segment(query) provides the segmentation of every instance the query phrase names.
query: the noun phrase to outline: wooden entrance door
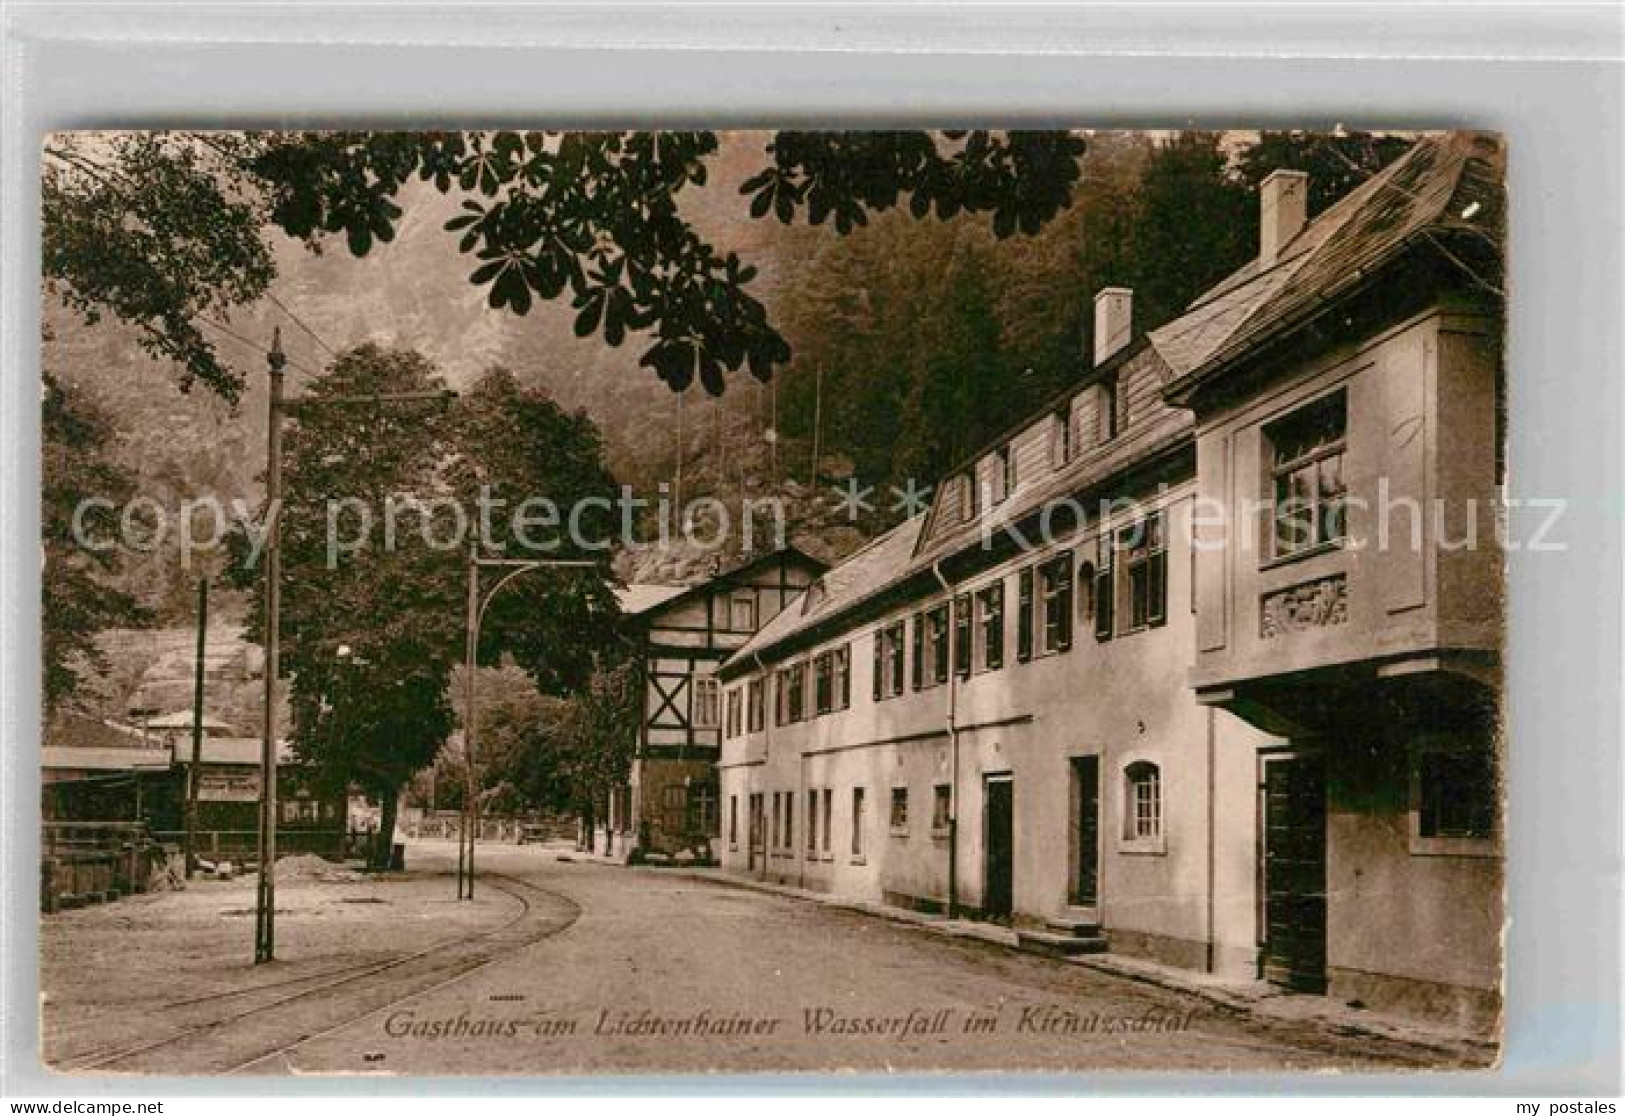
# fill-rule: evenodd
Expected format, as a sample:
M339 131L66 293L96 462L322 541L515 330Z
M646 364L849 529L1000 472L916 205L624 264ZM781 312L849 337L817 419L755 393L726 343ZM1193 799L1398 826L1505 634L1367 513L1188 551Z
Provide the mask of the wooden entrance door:
M1323 759L1316 755L1295 754L1263 758L1263 923L1265 930L1263 957L1264 976L1271 983L1301 991L1324 993L1326 986L1326 791Z
M990 919L1009 921L1013 910L1013 783L1009 776L989 777L984 784L985 839L984 844L984 913Z
M1096 906L1099 900L1100 836L1100 798L1099 757L1085 756L1072 759L1074 804L1073 849L1072 853L1074 868L1071 901L1076 906Z

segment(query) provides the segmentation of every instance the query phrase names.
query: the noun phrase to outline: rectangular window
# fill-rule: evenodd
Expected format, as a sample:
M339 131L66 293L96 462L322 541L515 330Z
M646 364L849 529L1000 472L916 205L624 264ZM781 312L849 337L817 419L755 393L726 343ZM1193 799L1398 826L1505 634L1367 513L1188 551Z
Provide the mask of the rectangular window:
M739 729L740 695L738 688L731 688L727 691L725 702L724 738L731 739L738 735Z
M1346 486L1343 469L1346 438L1346 395L1341 389L1265 427L1271 462L1272 507L1272 556L1283 557L1342 541L1345 531Z
M794 827L793 822L794 816L795 794L787 791L784 795L784 829L782 846L786 853L792 852L794 848Z
M882 634L883 644L883 696L894 697L904 693L905 671L905 623L900 620L888 626Z
M852 814L851 856L862 856L864 851L864 832L866 824L865 811L865 788L855 786L853 790Z
M781 796L779 792L773 792L771 810L770 847L775 849L779 848L781 837L781 817L780 800Z
M908 829L908 789L904 787L895 787L891 789L890 810L890 828L893 834L905 834Z
M912 622L912 664L911 680L912 690L919 691L926 680L925 613L915 613Z
M934 834L943 835L947 833L950 827L951 789L948 784L936 784L933 789L932 829Z
M806 793L808 798L807 821L807 836L806 847L808 852L815 852L818 844L819 821L818 806L818 790L810 790Z
M1492 757L1488 747L1425 751L1417 756L1418 835L1425 838L1488 838L1493 837L1496 797Z
M1040 649L1045 652L1066 651L1071 646L1073 582L1071 564L1071 556L1069 552L1045 562L1039 569L1039 591L1043 622Z
M718 836L717 791L713 784L706 782L694 783L688 790L686 808L686 820L689 831L711 837Z
M1115 439L1119 431L1119 386L1116 376L1111 376L1100 381L1099 403L1100 433L1102 443Z
M953 603L954 649L953 648L955 672L962 677L970 675L972 663L972 600L967 594L955 598Z
M739 593L730 598L730 630L734 632L754 632L758 626L757 613L757 603L754 593Z
M826 853L830 853L832 842L832 803L833 793L831 788L825 788L822 793L822 850Z
M1158 840L1162 835L1162 823L1160 771L1156 764L1142 761L1130 764L1125 773L1126 784L1125 835L1129 840L1139 841Z
M1123 590L1125 594L1125 617L1128 632L1163 623L1166 617L1166 591L1167 569L1165 534L1163 515L1158 513L1118 532L1118 544L1123 570Z
M997 670L1002 666L1004 635L1003 608L1003 582L982 589L976 594L977 634L976 668L985 671Z
M711 677L696 677L693 682L693 717L694 727L700 729L717 729L720 725L720 691L718 679Z
M1029 660L1033 654L1034 576L1034 569L1029 566L1021 570L1018 576L1018 608L1017 625L1018 659L1023 662Z
M793 723L803 720L805 716L804 690L805 686L805 663L798 663L788 668L789 710L789 720Z
M754 678L749 681L747 689L748 721L748 731L755 733L762 731L765 726L765 681L761 678Z
M848 645L844 645L831 652L832 670L833 674L832 689L836 709L844 710L850 707L850 678L851 674L850 657L850 649Z
M821 715L830 712L833 707L833 665L831 653L825 652L816 656L813 661L814 685L814 701L816 714Z
M1093 601L1095 633L1097 640L1108 641L1114 633L1114 578L1113 574L1114 542L1112 533L1102 528L1097 541L1097 563L1094 569Z
M996 455L996 463L999 482L998 500L1002 501L1010 496L1016 486L1016 470L1015 459L1010 446L1006 444L998 449Z
M729 840L730 846L737 846L738 836L738 795L731 795L729 801Z
M920 661L916 668L926 687L946 682L949 666L949 645L948 606L944 604L935 607L922 614L924 633L919 645Z
M977 483L974 469L963 472L960 477L961 491L961 509L962 521L967 523L974 521L978 513L978 498Z
M1052 415L1053 442L1053 459L1056 466L1063 466L1071 462L1074 455L1073 432L1071 419L1070 404L1057 409Z

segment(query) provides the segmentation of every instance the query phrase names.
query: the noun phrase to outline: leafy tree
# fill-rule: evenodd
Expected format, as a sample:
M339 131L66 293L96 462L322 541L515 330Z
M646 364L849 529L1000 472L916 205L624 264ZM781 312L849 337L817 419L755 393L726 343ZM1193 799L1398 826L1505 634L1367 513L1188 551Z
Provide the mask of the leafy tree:
M480 710L479 755L482 793L490 804L502 803L513 810L551 810L573 814L582 820L585 833L591 833L598 820L598 807L628 779L640 722L640 678L635 658L608 655L583 688L566 698L552 698L530 690L505 695Z
M264 230L271 225L317 249L338 235L357 257L393 237L403 214L398 198L414 177L462 200L462 213L447 222L491 306L524 315L536 301L570 297L579 336L599 334L613 347L635 333L649 336L641 361L675 391L698 379L713 395L723 392L726 374L745 368L762 381L791 356L788 347L749 288L756 268L713 246L684 216L678 203L683 190L703 186L718 139L710 132L551 133L502 131L462 133L161 133L105 138L55 135L47 143L43 215L46 280L65 302L90 316L107 311L138 327L149 350L181 364L183 386L198 381L234 401L242 390L243 374L226 363L195 319L253 301L275 276ZM1067 205L1085 144L1071 132L780 132L766 146L767 165L743 184L752 216L833 224L842 233L904 203L914 217L988 214L996 236L1033 232Z
M1176 134L1157 147L1148 158L1136 199L1125 285L1134 289L1137 329L1151 330L1179 315L1193 299L1251 257L1257 245L1254 206L1243 183L1231 172L1221 133L1189 131Z
M467 535L459 542L459 514L471 528L476 484L494 492L544 494L565 509L589 497L607 503L615 494L590 423L520 389L510 374L493 370L443 415L427 403L357 408L330 403L335 398L436 390L443 385L433 367L416 353L364 346L341 355L326 374L311 384L286 435L281 526L283 667L291 676L292 737L296 751L334 784L363 784L385 804L380 836L387 842L399 788L436 757L456 720L448 685L464 654ZM583 685L618 616L612 586L603 572L536 572L517 579L487 611L479 651L480 663L493 666L505 652L546 692L563 692ZM569 539L503 531L481 541L513 557L584 555ZM237 576L255 592L252 624L262 625L263 577L244 563Z
M134 477L109 454L116 434L110 416L92 399L45 370L42 409L42 529L44 556L42 613L45 703L48 713L73 694L81 683L80 665L102 672L109 666L95 642L95 635L105 628L140 625L148 619L147 609L108 580L121 565L123 547L99 544L119 539L119 509L135 491ZM81 545L81 538L97 542L95 546ZM76 518L83 535L75 537Z
M566 811L574 806L574 796L569 780L569 722L572 714L571 699L548 697L531 688L481 705L478 739L481 784L494 808L519 812L537 810Z
M135 328L140 345L153 356L177 363L183 389L198 381L233 402L241 392L242 374L226 365L200 326L200 320L220 316L265 294L276 271L263 231L267 214L251 161L263 142L252 137L217 133L60 133L46 138L42 182L42 263L47 290L94 323L105 311Z

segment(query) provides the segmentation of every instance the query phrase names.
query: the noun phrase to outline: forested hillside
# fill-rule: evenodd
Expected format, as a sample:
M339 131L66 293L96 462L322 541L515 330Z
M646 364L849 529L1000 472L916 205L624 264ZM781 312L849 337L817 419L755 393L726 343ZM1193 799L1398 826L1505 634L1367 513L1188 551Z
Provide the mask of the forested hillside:
M637 345L612 348L599 337L577 338L567 302L540 303L523 317L491 310L442 225L455 206L425 185L409 186L398 235L358 260L335 245L318 254L291 240L280 240L271 295L229 319L202 324L248 377L248 389L235 411L208 391L180 392L171 373L138 348L128 329L109 319L91 325L47 299L45 367L101 404L118 427L117 455L145 491L171 510L189 495L257 501L264 442L264 347L279 326L295 392L338 352L366 341L419 350L457 386L498 364L599 424L618 480L647 495L666 483L674 496L714 495L731 506L742 496L784 495L800 542L836 558L897 519L885 486L914 476L925 482L1086 368L1092 295L1106 284L1134 287L1138 329L1152 329L1255 250L1255 184L1275 166L1302 166L1314 175L1313 209L1322 207L1404 149L1404 139L1215 133L1091 134L1071 206L1034 236L994 237L987 217L915 218L892 210L849 232L752 218L739 184L761 161L766 134L736 133L725 138L706 187L682 194L683 211L713 242L761 269L753 285L793 348L791 364L768 386L737 373L719 399L694 386L677 396L637 361ZM164 623L190 617L193 577L170 552L136 558L120 579ZM704 573L706 555L633 555L622 571L628 577L683 581ZM879 490L875 512L854 525L836 513L829 485L853 473Z

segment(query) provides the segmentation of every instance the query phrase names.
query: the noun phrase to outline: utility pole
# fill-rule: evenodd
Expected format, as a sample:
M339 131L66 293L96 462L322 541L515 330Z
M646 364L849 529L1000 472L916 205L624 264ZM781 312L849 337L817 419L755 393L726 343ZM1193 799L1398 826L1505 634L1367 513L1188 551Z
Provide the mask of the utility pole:
M477 706L476 672L479 635L485 611L504 587L519 576L540 568L597 568L602 564L593 560L563 559L508 559L479 557L477 541L470 546L468 565L468 585L466 623L464 736L466 792L462 828L466 839L460 842L458 873L458 899L474 898L474 844L478 837L479 814L476 742ZM482 598L479 575L482 567L508 570Z
M375 407L385 403L439 401L443 406L456 396L454 391L442 390L326 397L310 401L284 400L284 371L287 361L280 344L280 329L276 327L267 357L270 378L266 488L268 519L263 550L265 564L264 623L264 708L260 763L261 780L258 843L258 883L256 901L255 964L274 961L275 866L277 838L276 729L281 578L279 544L281 509L282 422L285 415L320 406L352 406Z
M685 391L678 391L676 402L676 453L674 487L674 505L677 509L680 523L682 514L683 465L686 447L684 425L684 399Z
M190 763L188 769L185 827L184 871L186 879L192 879L196 866L196 843L197 809L201 768L202 728L204 701L206 637L208 610L208 578L199 577L198 588L196 655L195 664Z
M268 521L264 549L266 584L264 599L264 674L258 857L258 880L256 906L255 964L267 963L274 959L276 830L277 826L276 711L279 652L281 474L283 394L286 357L281 348L279 328L275 329L268 357L270 384L268 412L268 461L266 487Z
M476 763L474 747L478 627L479 623L479 569L478 542L477 538L470 544L467 573L467 607L465 629L465 705L464 738L466 784L462 831L459 850L458 898L472 900L474 896L474 846L478 836L477 785Z

